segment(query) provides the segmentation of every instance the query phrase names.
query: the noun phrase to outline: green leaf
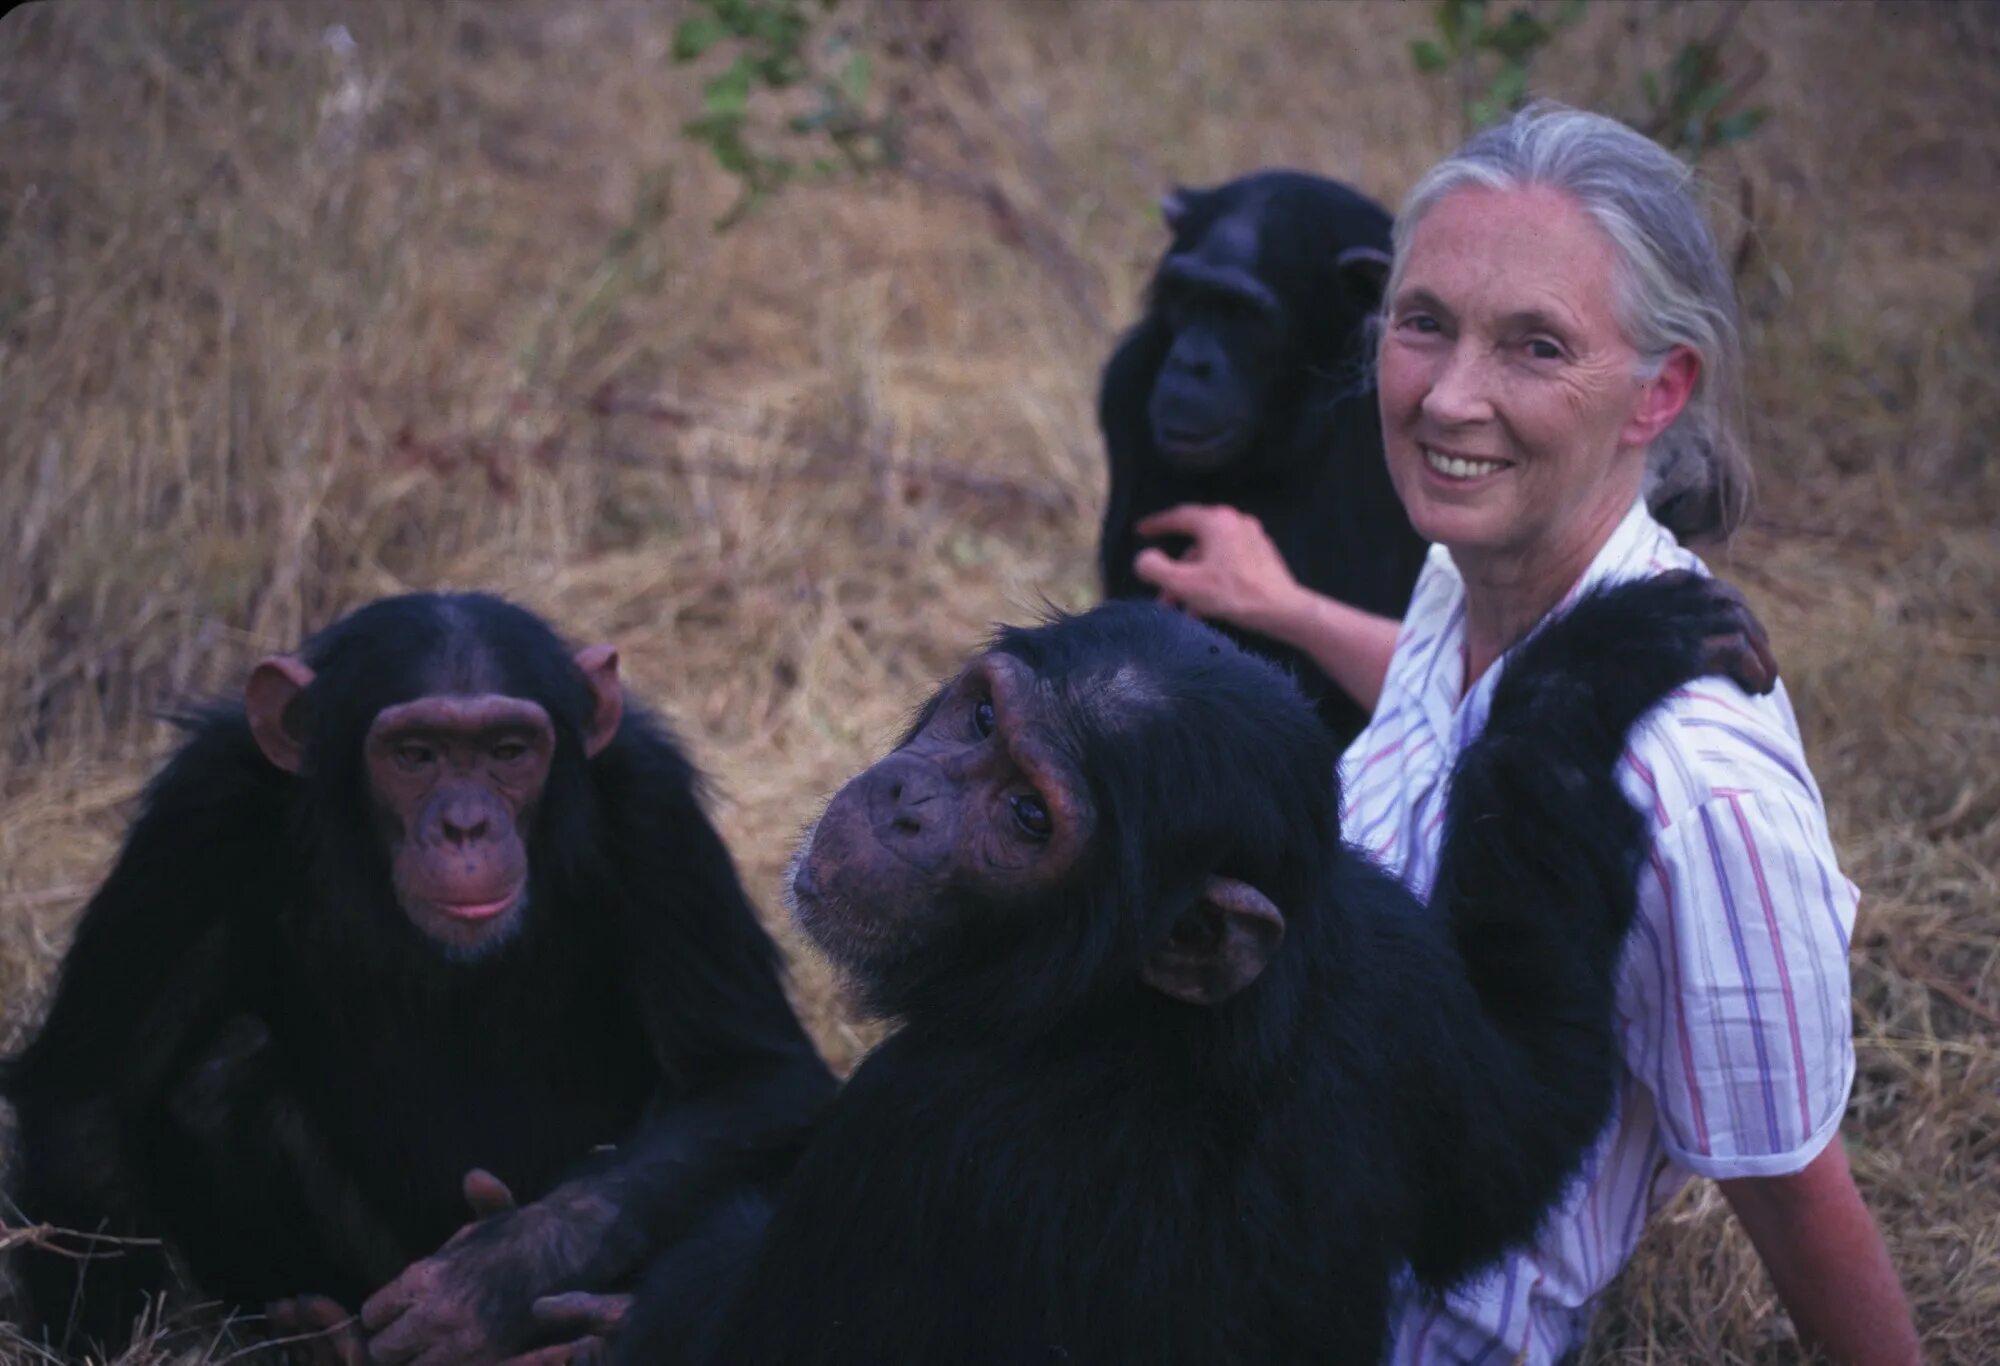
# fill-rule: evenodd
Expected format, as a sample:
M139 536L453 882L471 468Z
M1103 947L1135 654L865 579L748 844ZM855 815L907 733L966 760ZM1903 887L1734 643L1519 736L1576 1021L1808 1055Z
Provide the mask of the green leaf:
M1488 97L1502 111L1510 109L1519 104L1527 91L1528 71L1524 65L1511 65L1502 69L1493 80Z
M1414 64L1420 73L1433 74L1444 70L1450 62L1446 54L1436 43L1425 39L1413 40L1411 47L1411 53Z
M696 60L718 41L728 35L724 25L714 17L698 16L682 22L673 33L672 59L679 64Z
M1559 28L1566 28L1578 22L1585 12L1587 0L1563 0L1554 17L1553 24Z
M1768 118L1771 111L1764 106L1732 114L1718 121L1713 130L1713 146L1723 146L1740 141L1754 134Z
M1462 40L1469 28L1475 35L1484 25L1486 0L1439 0L1435 14L1435 22L1439 32L1453 51L1463 50Z
M1688 112L1691 118L1705 120L1709 114L1715 111L1729 93L1729 87L1718 82L1705 86L1697 91L1688 107Z
M1549 31L1536 19L1524 10L1514 10L1504 22L1482 33L1479 44L1484 48L1494 51L1511 60L1524 60L1549 39Z
M704 86L703 111L710 116L740 116L746 111L754 66L752 59L747 56L739 56L726 70L709 80Z
M1657 75L1649 69L1641 72L1640 83L1649 110L1656 110L1662 105L1662 95Z
M841 89L851 103L858 105L865 104L871 80L871 65L867 54L858 52L851 56L841 72L840 81Z

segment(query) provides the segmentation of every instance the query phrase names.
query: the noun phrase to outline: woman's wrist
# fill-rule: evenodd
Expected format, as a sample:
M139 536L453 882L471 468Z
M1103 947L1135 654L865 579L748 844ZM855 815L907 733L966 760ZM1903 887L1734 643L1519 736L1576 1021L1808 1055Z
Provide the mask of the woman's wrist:
M1400 627L1396 620L1378 616L1295 584L1252 619L1238 623L1249 629L1304 652L1349 695L1371 712L1378 699Z

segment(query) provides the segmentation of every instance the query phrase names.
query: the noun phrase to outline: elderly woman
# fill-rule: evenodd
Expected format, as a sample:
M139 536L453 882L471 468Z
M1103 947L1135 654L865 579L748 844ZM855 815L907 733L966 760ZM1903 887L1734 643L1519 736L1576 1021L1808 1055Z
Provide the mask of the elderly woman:
M1512 646L1585 588L1699 562L1647 510L1648 467L1677 487L1652 491L1684 537L1727 535L1747 510L1747 476L1730 419L1740 357L1733 289L1690 192L1690 172L1663 149L1608 118L1542 105L1478 135L1417 183L1398 220L1379 351L1379 393L1389 472L1413 523L1434 545L1403 623L1375 618L1298 586L1255 520L1228 508L1186 506L1158 515L1139 529L1193 538L1181 560L1146 549L1134 567L1173 603L1298 645L1374 713L1342 764L1345 835L1422 893L1434 875L1452 763L1482 727L1500 662ZM1857 893L1838 868L1785 692L1754 699L1712 678L1680 692L1633 735L1622 774L1629 796L1656 824L1618 998L1625 1070L1614 1119L1537 1243L1438 1305L1411 1298L1396 1321L1393 1362L1559 1361L1578 1351L1594 1299L1634 1251L1647 1216L1694 1174L1715 1179L1762 1257L1800 1333L1848 1363L1915 1360L1911 1318L1878 1234L1853 1185L1838 1132L1854 1071L1846 958Z

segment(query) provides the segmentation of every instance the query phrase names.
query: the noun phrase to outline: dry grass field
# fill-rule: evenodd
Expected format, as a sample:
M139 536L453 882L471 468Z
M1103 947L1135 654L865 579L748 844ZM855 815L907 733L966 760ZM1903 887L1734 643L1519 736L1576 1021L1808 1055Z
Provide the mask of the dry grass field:
M1412 74L1407 43L1429 25L1428 7L1353 3L956 3L943 65L877 73L914 82L935 122L924 134L993 194L938 176L790 188L728 233L711 231L733 188L682 133L703 73L671 62L672 10L612 3L488 6L71 1L0 21L0 1048L34 1020L76 913L110 860L139 783L172 743L163 708L238 684L248 663L372 596L427 587L492 587L547 613L574 639L616 641L633 687L671 713L718 786L720 821L766 911L793 833L991 621L1089 601L1102 461L1092 411L1096 373L1162 239L1152 200L1164 186L1285 163L1344 177L1392 203L1460 131L1450 91ZM1849 872L1866 894L1853 956L1859 1073L1847 1127L1853 1162L1905 1278L1933 1362L2000 1362L2000 457L2000 22L1981 6L1758 2L1744 12L1735 40L1769 65L1756 97L1776 112L1756 138L1708 160L1728 240L1756 235L1742 276L1754 359L1749 410L1763 493L1756 523L1712 561L1747 590L1775 636ZM1699 1183L1662 1217L1598 1323L1591 1363L1783 1361L1798 1351L1757 1261L1712 1190ZM1641 68L1704 14L1601 3L1541 66L1540 90L1614 112L1629 106ZM797 1000L828 1056L846 1067L871 1040L813 961L795 952ZM894 25L888 0L846 0L839 22ZM43 1359L0 1327L0 1363Z

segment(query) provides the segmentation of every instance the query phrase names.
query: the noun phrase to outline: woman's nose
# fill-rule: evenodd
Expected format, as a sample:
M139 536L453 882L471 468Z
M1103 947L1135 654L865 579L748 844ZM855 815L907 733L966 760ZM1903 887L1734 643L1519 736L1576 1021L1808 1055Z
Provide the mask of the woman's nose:
M1490 420L1493 416L1491 397L1492 372L1488 359L1475 347L1462 342L1444 359L1423 399L1422 410L1426 417L1441 426L1466 426Z

